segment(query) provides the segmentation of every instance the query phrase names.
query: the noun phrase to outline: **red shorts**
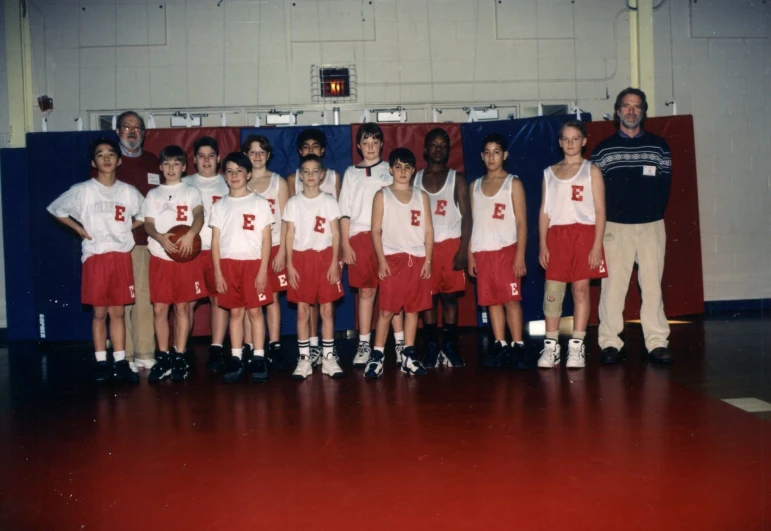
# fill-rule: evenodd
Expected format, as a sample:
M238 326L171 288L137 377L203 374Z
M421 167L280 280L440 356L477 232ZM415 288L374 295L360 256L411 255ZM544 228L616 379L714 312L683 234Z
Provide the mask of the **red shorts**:
M273 302L273 294L269 281L264 293L258 293L255 287L255 281L261 265L261 260L246 260L220 259L220 265L227 287L226 294L217 294L217 301L219 306L226 309L239 308L245 308L250 309L264 306Z
M278 273L274 273L272 266L273 260L278 253L280 246L275 246L271 248L269 265L268 270L268 281L272 293L276 293L286 291L288 288L288 281L285 267Z
M495 251L483 251L473 253L476 262L477 278L477 301L479 306L493 306L502 305L509 302L521 300L520 285L520 280L514 276L514 270L513 266L518 246L515 244Z
M212 296L216 295L216 289L215 276L213 266L211 250L202 250L196 260L199 264L204 276L205 285L210 295Z
M349 274L349 286L356 288L377 288L379 283L378 274L379 266L370 231L357 234L349 239L356 256L356 263L348 266Z
M90 256L82 265L81 296L81 303L98 307L121 306L135 303L135 293L131 253L114 252Z
M206 287L203 272L197 259L186 263L181 263L150 256L149 277L150 299L152 303L171 304L177 304L194 301L209 295Z
M547 270L545 274L546 280L550 280L569 283L580 280L606 278L608 274L603 250L602 260L599 267L593 270L589 268L588 256L594 243L595 229L594 225L573 224L553 226L548 229L547 238L547 244L550 256Z
M343 296L341 280L331 285L327 279L327 273L331 264L333 253L331 247L322 251L307 250L293 252L293 265L299 274L298 289L295 290L289 285L287 299L295 303L301 302L311 304L318 303L323 304L335 301ZM340 276L343 269L338 264Z
M457 271L453 270L453 266L454 258L460 247L460 238L454 238L439 242L435 242L433 247L432 264L432 290L434 294L443 293L452 293L465 291L465 275L464 271Z
M393 255L387 255L386 259L390 269L391 275L385 279L379 281L380 292L379 297L379 306L381 310L396 313L403 309L407 313L415 313L432 308L431 278L421 280L420 275L425 258L412 256L405 253L400 253Z

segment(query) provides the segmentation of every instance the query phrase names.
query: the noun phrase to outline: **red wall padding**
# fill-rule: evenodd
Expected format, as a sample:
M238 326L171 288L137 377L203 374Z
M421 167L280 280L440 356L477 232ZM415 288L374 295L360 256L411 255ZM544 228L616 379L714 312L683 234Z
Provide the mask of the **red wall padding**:
M704 300L696 166L693 123L692 116L649 118L645 123L645 129L666 139L670 146L673 162L671 195L665 215L667 238L665 265L662 284L665 313L669 317L698 314L704 313ZM586 154L590 154L595 145L616 131L611 121L587 123L588 139ZM636 272L634 270L630 283L624 315L625 320L639 319L641 301ZM592 303L591 323L599 323L597 311L600 289L599 284L591 287Z

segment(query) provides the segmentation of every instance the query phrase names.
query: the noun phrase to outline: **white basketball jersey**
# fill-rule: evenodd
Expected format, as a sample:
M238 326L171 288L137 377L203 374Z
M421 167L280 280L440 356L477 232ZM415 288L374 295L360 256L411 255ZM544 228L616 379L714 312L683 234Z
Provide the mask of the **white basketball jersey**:
M456 171L451 169L448 173L444 186L437 193L430 193L422 186L423 170L420 170L415 176L414 186L421 189L427 193L430 202L434 233L434 242L441 242L449 239L460 238L461 234L461 224L462 218L461 213L455 201L455 181Z
M248 260L261 259L263 229L274 222L269 202L259 195L252 193L242 197L235 197L227 196L218 201L212 206L212 210L210 223L212 228L218 228L220 232L220 258L240 260Z
M274 247L280 245L281 235L281 217L279 199L279 185L281 177L277 173L273 172L268 186L263 193L254 192L266 199L270 205L273 217L272 234L272 246Z
M585 159L579 170L572 178L565 180L558 179L549 166L544 170L545 192L544 211L549 217L549 226L577 224L595 225L595 209L592 191L591 170L591 163Z
M383 188L383 208L382 235L383 250L385 255L404 253L418 257L425 257L425 215L422 194L422 189L413 186L413 192L409 202L405 205L395 196L389 188Z
M508 174L498 192L493 197L488 197L482 192L481 183L484 177L476 180L472 195L474 220L470 244L472 252L487 251L495 251L517 243L516 224L511 196L512 180L517 177Z
M368 167L350 166L346 171L342 183L339 204L342 217L348 217L350 221L349 237L371 230L372 205L375 194L382 188L394 183L389 171L388 161L382 161L378 164Z
M326 169L326 174L320 186L321 191L330 195L336 200L338 199L336 187L337 177L336 172L332 169ZM295 185L296 195L301 195L304 186L300 176L299 168L296 172L295 181Z
M322 193L313 199L300 194L289 199L285 208L283 220L294 224L293 250L300 251L310 250L321 251L332 246L332 222L340 218L340 212L338 204L330 194Z
M194 218L193 211L195 207L202 205L201 195L198 189L184 182L180 182L172 185L161 185L149 191L143 205L141 217L145 218L149 217L153 218L156 230L161 234L165 233L174 226L181 225L191 226ZM153 238L148 238L148 249L153 256L167 260L171 260L159 242Z
M70 189L60 196L47 207L48 212L57 217L72 217L80 223L92 239L83 239L81 261L85 262L90 256L112 252L130 252L135 245L131 227L133 222L132 217L139 216L144 199L141 194L135 187L118 180L111 186L106 186L92 178L87 181L73 185Z
M210 250L212 232L209 224L212 204L229 194L229 188L223 176L219 174L213 177L203 177L198 174L183 177L182 181L197 188L201 194L204 213L204 225L200 233L202 244L202 250Z

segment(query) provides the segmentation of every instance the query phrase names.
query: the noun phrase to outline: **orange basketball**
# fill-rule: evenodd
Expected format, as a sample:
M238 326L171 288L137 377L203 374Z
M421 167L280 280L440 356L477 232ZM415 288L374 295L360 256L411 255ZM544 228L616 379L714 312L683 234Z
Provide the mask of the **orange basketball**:
M194 239L193 244L193 248L191 254L185 257L180 256L178 253L166 252L172 260L182 263L192 261L200 254L202 242L201 241L200 235L197 234ZM169 229L168 233L171 234L171 241L176 244L179 239L191 228L186 225L178 225Z

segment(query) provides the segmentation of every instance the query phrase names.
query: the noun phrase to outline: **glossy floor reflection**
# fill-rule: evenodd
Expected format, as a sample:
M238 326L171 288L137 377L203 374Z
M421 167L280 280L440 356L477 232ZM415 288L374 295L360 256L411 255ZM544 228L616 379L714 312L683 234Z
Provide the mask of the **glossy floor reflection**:
M461 343L470 367L436 371L418 380L396 372L391 353L382 380L368 383L351 366L354 344L342 344L347 378L335 382L316 373L306 382L293 382L287 373L275 373L268 384L225 385L204 370L205 345L194 347L195 369L188 382L147 385L145 371L139 387L88 384L89 350L82 345L47 346L42 354L35 345L12 345L0 358L0 529L447 529L634 530L638 529L771 530L771 423L717 399L749 395L769 402L771 326L763 317L700 321L673 327L672 346L678 360L670 369L651 366L638 355L642 344L639 327L628 327L629 358L622 367L600 367L593 356L584 371L487 371L476 367L477 331L465 332Z

